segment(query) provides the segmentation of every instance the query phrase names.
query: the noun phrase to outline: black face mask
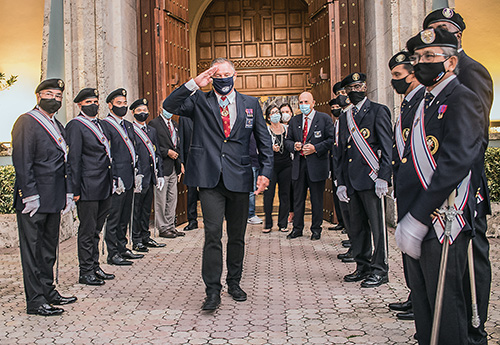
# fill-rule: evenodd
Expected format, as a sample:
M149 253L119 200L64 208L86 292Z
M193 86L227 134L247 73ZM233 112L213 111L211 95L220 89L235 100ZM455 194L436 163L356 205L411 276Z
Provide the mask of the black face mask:
M216 92L221 95L226 95L230 93L234 86L234 83L233 76L225 78L213 78L212 81L213 86Z
M140 122L145 122L149 115L149 113L143 112L139 113L134 114L135 119Z
M349 96L344 95L340 94L342 95L338 95L336 99L337 100L337 104L342 108L344 108L350 104L351 103L348 97Z
M39 106L46 112L50 114L52 114L56 112L61 108L62 102L55 99L56 98L49 99L41 98L39 102Z
M115 106L113 106L112 109L113 112L116 116L121 117L125 116L127 112L128 107L126 106L119 107Z
M81 109L84 114L90 117L93 117L97 115L98 113L98 108L99 108L98 104L91 104L89 105L82 105Z
M405 77L401 79L391 79L391 82L392 86L396 92L396 93L401 94L405 94L409 87L411 83L406 82L406 77Z
M331 111L333 116L337 118L340 116L342 109L338 108L339 109L332 109Z
M444 60L443 62L431 63L419 63L414 66L415 75L417 79L422 85L426 86L430 86L434 85L440 81L444 76L446 74L446 70L444 64Z
M348 93L348 96L351 102L356 105L364 99L366 95L366 92L360 91L352 91Z

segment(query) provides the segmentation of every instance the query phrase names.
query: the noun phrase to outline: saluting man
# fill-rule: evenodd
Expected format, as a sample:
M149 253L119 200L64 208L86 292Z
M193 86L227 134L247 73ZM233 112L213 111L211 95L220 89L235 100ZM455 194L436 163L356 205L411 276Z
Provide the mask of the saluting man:
M442 311L438 344L467 344L467 324L466 301L462 285L467 263L467 249L470 239L476 203L472 197L471 170L478 155L482 154L483 130L484 126L480 102L475 94L459 82L454 72L458 62L457 51L458 45L455 36L447 31L439 29L426 29L407 41L407 47L412 56L416 79L427 88L423 98L415 112L408 139L398 171L398 182L396 191L399 221L395 236L399 248L410 257L407 262L418 341L426 345L430 341L441 255L444 236L445 219L434 211L448 205L447 200L452 192L455 197L455 207L463 213L453 220L442 304Z
M16 173L14 202L17 218L23 276L28 314L35 314L44 316L61 315L65 309L52 306L72 303L76 301L77 297L62 297L55 287L53 269L56 258L56 249L58 245L61 214L67 212L74 206L73 195L68 179L70 172L67 165L68 150L65 139L65 131L63 126L54 116L61 106L65 82L59 79L49 79L40 83L36 89L37 104L34 109L20 116L14 125L12 131L12 159Z
M71 181L80 221L78 234L79 283L89 285L104 285L104 280L113 279L115 275L106 273L101 268L99 262L99 236L110 210L113 178L111 168L111 152L109 142L103 131L100 121L97 117L99 109L98 90L93 88L84 88L77 95L74 100L81 112L67 124L68 142L70 150L68 156L71 172Z

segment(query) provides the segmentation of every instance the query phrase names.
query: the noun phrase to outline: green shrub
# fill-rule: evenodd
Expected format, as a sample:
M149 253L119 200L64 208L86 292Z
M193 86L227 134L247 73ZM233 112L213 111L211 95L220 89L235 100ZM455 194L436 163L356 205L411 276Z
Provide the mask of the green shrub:
M0 166L0 214L8 214L16 212L13 207L14 188L15 176L15 171L13 166Z
M488 181L491 202L495 201L496 202L500 201L500 148L490 147L486 150L485 159L485 170Z

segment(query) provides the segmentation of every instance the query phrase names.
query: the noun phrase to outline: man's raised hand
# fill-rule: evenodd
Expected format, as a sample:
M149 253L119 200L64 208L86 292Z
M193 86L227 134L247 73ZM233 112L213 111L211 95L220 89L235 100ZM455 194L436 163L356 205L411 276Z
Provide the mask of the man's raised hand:
M206 86L211 82L213 74L214 75L218 70L218 66L214 66L198 75L194 80L198 87L202 88Z

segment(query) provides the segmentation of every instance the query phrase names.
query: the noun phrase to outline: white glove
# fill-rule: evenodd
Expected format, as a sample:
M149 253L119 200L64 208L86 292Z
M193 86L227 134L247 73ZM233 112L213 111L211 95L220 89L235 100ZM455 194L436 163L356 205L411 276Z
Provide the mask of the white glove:
M397 245L401 250L404 253L417 260L420 258L421 252L421 244L428 231L428 226L420 222L416 219L408 212L399 223L397 226L395 233L395 237Z
M161 191L163 188L165 184L165 179L163 177L159 177L157 181L157 185L156 186L159 191Z
M73 200L73 194L66 194L66 207L62 210L62 214L64 215L69 212L73 210L75 206L75 202Z
M135 184L134 193L141 193L142 189L142 183L144 175L140 174L139 174L135 176Z
M119 176L118 179L116 188L114 188L114 192L115 192L119 195L124 192L125 192L125 187L123 182L121 178Z
M342 185L337 187L337 191L336 193L338 197L341 202L348 203L350 200L347 193L347 187Z
M40 202L38 197L37 199L28 201L25 203L25 207L24 208L22 211L23 214L29 213L30 217L31 217L36 213L40 206Z
M378 197L381 198L388 193L388 185L387 181L378 178L375 182L375 192Z

